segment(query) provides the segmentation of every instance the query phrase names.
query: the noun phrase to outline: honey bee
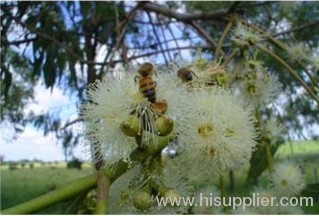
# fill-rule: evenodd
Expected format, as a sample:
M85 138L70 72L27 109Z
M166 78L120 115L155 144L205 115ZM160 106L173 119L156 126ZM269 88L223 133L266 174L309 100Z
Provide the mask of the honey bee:
M151 63L145 62L147 63L142 64L138 71L139 75L134 78L136 83L138 83L140 92L141 92L144 97L148 99L148 100L151 104L152 109L158 114L163 114L166 112L167 108L167 103L164 99L164 101L156 101L156 89L157 83L153 79L152 77L155 73L155 77L157 75L153 65Z
M148 99L149 102L154 103L156 100L156 93L155 89L157 84L151 77L143 77L139 79L139 87L140 91L143 95L144 97Z
M143 64L142 64L138 71L138 73L141 74L139 75L143 77L152 76L154 73L156 76L156 72L153 65L151 63L147 62Z
M157 83L153 79L153 75L157 75L153 65L149 62L142 64L138 71L138 76L135 76L134 81L138 84L140 93L147 99L149 103L144 102L140 103L133 109L140 121L141 126L137 136L135 136L137 143L141 146L151 142L157 144L157 135L159 135L159 131L157 129L156 123L156 119L160 116L164 115L167 110L168 105L165 100L157 101L156 94L156 89Z
M154 81L152 77L155 72L154 67L152 64L147 62L148 63L144 63L139 69L138 72L140 76L137 76L134 78L136 83L138 79L138 81L139 89L143 96L148 99L149 102L154 103L156 100L156 94L155 89L157 84L156 81Z
M180 69L177 72L178 77L181 78L182 81L184 82L188 82L192 81L194 77L197 77L197 75L191 70L185 67Z

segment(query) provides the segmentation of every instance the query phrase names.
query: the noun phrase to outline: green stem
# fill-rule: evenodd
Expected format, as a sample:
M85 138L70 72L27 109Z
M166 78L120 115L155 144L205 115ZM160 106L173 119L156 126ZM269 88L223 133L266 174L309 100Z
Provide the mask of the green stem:
M235 48L232 52L225 60L223 63L224 66L226 66L237 53L238 53L240 49L239 48Z
M224 197L226 197L226 190L223 176L221 174L219 178L220 188L220 196L223 200ZM226 206L223 206L223 211L226 212L227 208L226 210Z
M286 62L277 55L263 46L256 44L255 45L256 47L262 51L266 53L274 59L289 71L300 83L305 89L307 92L318 104L319 106L319 99L312 91L302 79L297 73L297 72L290 67Z
M241 22L249 27L250 27L260 33L264 35L268 40L270 42L279 48L285 50L286 48L284 44L277 40L266 32L258 27L241 19Z
M265 137L262 134L261 136L261 141L260 139L261 144L264 144L265 155L267 162L268 169L271 174L273 171L273 158L270 147L270 139ZM261 117L257 107L256 106L254 114L257 121L256 124L256 130L261 130Z
M63 201L68 200L83 192L86 192L95 187L97 183L97 176L98 175L94 174L74 181L65 186L26 202L10 208L3 210L0 214L30 214L38 211L44 208ZM158 145L154 146L150 146L149 148L145 149L138 148L133 151L130 156L131 161L127 162L128 161L121 160L114 164L111 168L106 168L102 170L111 183L115 180L121 175L129 169L148 158L150 156L160 151L166 147L169 141L169 137L159 137Z
M95 214L103 215L107 213L107 207L108 209L107 203L108 205L107 200L108 194L111 183L108 178L107 178L103 172L99 171L98 173L97 186L97 197L96 210Z
M218 59L218 57L219 57L222 50L222 45L225 39L233 24L232 19L227 25L217 45L217 47L215 53L215 58Z
M273 158L271 153L270 144L268 141L266 144L265 142L265 150L268 166L269 172L272 173L273 171Z
M263 30L258 27L243 20L241 20L242 23L252 28L265 36L269 42L281 49L287 51L287 49L286 45L282 43L278 40L273 37ZM311 81L313 86L319 86L315 83L317 83L313 77L311 75L306 68L301 62L297 62L302 68L307 75Z
M30 214L49 206L53 205L53 204L67 200L79 194L79 193L87 191L91 189L95 186L97 178L96 174L95 174L74 181L66 186L60 188L46 194L24 203L7 209L1 212L1 214Z

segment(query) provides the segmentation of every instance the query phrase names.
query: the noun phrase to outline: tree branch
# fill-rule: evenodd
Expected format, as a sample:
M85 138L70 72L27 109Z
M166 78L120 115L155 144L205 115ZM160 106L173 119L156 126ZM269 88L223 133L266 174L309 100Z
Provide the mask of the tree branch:
M168 64L168 60L167 59L164 51L162 50L164 50L162 46L162 44L156 30L154 25L151 25L152 29L158 44L159 44L161 52L166 63L167 64ZM146 12L149 20L151 24L153 23L151 15L148 11Z
M262 51L266 53L283 66L292 74L295 79L299 81L302 86L303 86L306 91L318 104L319 106L319 100L318 96L314 93L313 92L303 80L297 73L297 72L292 69L288 64L277 55L269 50L265 47L261 45L255 44L256 47Z
M114 56L116 51L119 47L125 35L125 31L128 23L135 15L138 9L144 5L146 3L144 2L138 2L136 6L130 11L126 17L127 18L123 20L119 27L120 29L121 34L120 34L116 43L114 51L110 51L105 57L103 62L106 62L108 58L110 59L109 63L115 63L112 59ZM103 77L104 73L104 66L107 65L107 67L105 71L108 71L109 67L110 64L102 64L102 67L100 68L99 77ZM128 60L129 62L129 59Z
M213 50L214 49L216 48L216 44L212 37L210 37L210 36L200 25L199 26L196 22L192 21L189 23L198 33L198 34L202 36Z
M228 14L228 9L219 9L214 11L206 12L185 13L179 13L166 7L162 6L158 4L147 2L143 7L145 10L157 13L170 17L177 19L177 20L185 22L197 20L202 20L215 19L219 20L221 19Z
M217 47L215 51L215 58L218 58L223 51L222 49L222 45L228 33L233 25L233 20L231 19L225 28L219 41L217 45Z
M307 28L318 26L319 28L319 20L316 20L316 21L309 23L308 23L304 25L289 29L285 31L280 32L273 34L272 33L272 37L277 37L282 35L287 34L294 32L295 32L303 30Z
M159 28L161 29L161 33L162 33L166 49L169 49L167 40L165 31L164 30L163 25L160 25ZM157 18L157 21L158 19L161 24L162 20L158 14L156 14ZM168 56L170 61L172 61L172 57L170 52L168 52Z
M17 17L12 16L11 14L5 11L4 12L5 14L11 18L18 24L19 24L23 27L27 29L31 32L47 40L52 42L61 47L65 48L66 51L71 55L77 59L81 62L86 62L83 58L74 52L72 48L69 47L65 44L59 41L51 36L41 32L32 27L27 24L24 23Z
M33 42L33 41L37 40L37 37L33 37L35 38L30 38L22 40L10 41L2 41L2 45L9 46L7 45L12 45L19 46L20 44Z

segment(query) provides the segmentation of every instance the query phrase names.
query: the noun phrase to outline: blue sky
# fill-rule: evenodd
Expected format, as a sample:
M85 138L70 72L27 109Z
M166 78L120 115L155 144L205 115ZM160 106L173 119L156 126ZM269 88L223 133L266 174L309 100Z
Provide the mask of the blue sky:
M0 127L1 131L0 137L1 147L1 155L5 155L5 160L13 160L28 159L30 160L37 159L45 161L65 160L61 144L58 144L57 139L52 135L44 136L42 131L38 130L32 126L27 126L24 132L17 137L19 138L10 142L6 139L12 137L13 133L9 123L4 124L2 123ZM58 109L61 110L60 115L62 118L70 117L70 119L75 119L77 115L77 110L75 102L75 98L70 98L64 95L60 89L56 88L55 87L51 94L51 89L45 89L44 85L38 84L35 89L35 102L30 104L27 108L27 110L33 110L36 114L40 114L50 110ZM75 155L79 158L86 160L83 145L80 144L75 150ZM74 130L76 130L78 126L74 126Z

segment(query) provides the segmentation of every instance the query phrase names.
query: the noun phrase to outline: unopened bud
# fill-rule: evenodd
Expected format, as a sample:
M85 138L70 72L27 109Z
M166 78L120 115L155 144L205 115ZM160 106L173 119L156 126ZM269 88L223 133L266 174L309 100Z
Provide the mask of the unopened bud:
M161 116L157 118L155 123L157 128L158 134L160 136L165 136L171 133L173 129L174 125L174 123L172 119L167 116Z
M128 119L126 121L122 122L121 126L121 130L126 136L133 137L137 135L139 131L140 127L140 123L138 117L134 115L130 115Z
M172 189L167 189L163 194L162 196L167 200L173 200L171 201L179 199L181 197L179 193L176 190ZM169 205L174 206L176 205L175 202L168 202Z
M151 198L150 194L144 191L140 191L136 193L133 198L133 203L135 208L141 210L147 210L151 205Z

